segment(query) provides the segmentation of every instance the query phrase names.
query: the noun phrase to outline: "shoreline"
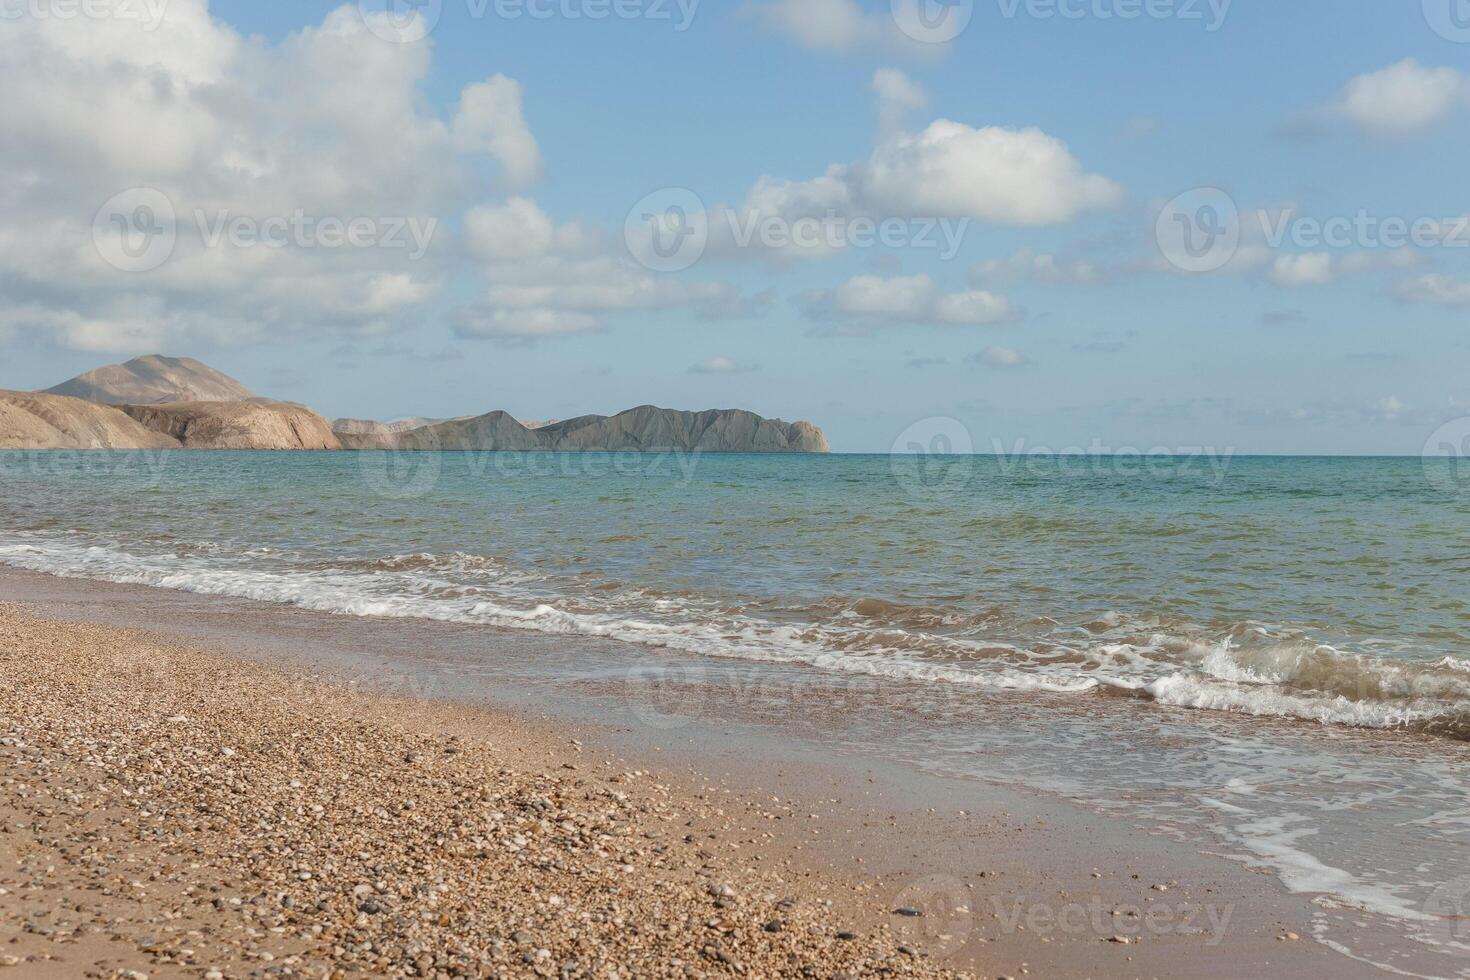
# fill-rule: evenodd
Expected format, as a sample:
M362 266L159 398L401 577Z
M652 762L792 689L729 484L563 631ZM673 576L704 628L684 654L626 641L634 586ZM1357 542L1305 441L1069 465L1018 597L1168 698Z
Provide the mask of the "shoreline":
M22 598L48 620L127 619L161 611L175 633L162 635L108 626L49 625L65 637L85 633L117 643L182 649L223 671L280 678L282 668L311 670L311 680L294 680L320 702L343 698L368 707L365 715L457 724L461 739L475 740L492 731L522 760L547 767L595 765L608 772L654 772L669 805L726 823L698 861L729 859L747 868L785 868L788 883L850 924L824 933L853 932L860 940L839 940L846 954L855 942L887 942L888 969L907 974L947 967L983 975L1108 976L1231 976L1248 967L1324 977L1353 975L1355 964L1310 941L1309 901L1232 862L1067 805L1001 787L925 776L894 765L822 752L823 748L735 724L650 731L595 717L574 722L537 699L454 705L344 688L346 676L302 638L346 629L345 645L355 648L357 677L373 673L364 624L348 630L340 618L283 609L250 610L257 618L236 621L228 603L212 604L239 641L229 642L197 612L211 603L196 596L165 599L158 589L66 581L7 569L0 576L0 599ZM414 623L383 624L388 646L412 633ZM732 971L731 965L706 958L698 969ZM894 915L898 907L925 912L922 916Z

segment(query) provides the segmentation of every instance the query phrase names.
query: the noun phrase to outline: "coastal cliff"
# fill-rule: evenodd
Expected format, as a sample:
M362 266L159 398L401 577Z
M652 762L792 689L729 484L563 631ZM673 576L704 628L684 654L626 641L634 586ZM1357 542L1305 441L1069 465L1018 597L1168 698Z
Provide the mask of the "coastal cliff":
M611 416L590 415L563 421L525 423L502 411L445 420L417 418L386 422L342 418L332 424L304 405L255 397L242 383L196 360L152 355L89 371L43 392L0 392L0 449L136 449L493 451L781 453L828 453L830 449L822 430L808 421L789 423L734 409L685 412L645 405Z
M148 428L119 409L72 397L15 391L0 391L0 449L166 449L179 447L177 440Z
M255 399L248 401L175 403L171 404L122 406L121 411L148 428L172 438L184 449L323 450L343 448L325 419L304 406L291 403Z
M831 451L822 430L810 422L785 423L740 410L712 410L695 413L644 406L612 416L585 416L531 430L506 413L498 411L470 419L445 422L404 432L368 431L336 432L345 449L368 449L482 451L585 451L638 452L667 451L701 452L824 453Z

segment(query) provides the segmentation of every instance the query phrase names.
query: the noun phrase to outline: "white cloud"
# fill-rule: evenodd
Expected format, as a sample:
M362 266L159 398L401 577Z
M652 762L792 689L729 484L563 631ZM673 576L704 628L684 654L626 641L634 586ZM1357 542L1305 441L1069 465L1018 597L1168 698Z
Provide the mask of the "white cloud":
M1470 306L1470 281L1461 280L1444 274L1427 274L1399 282L1397 292L1400 297L1407 301L1449 306Z
M805 291L800 298L800 304L806 315L814 319L854 321L860 323L912 323L969 326L1005 323L1020 319L1024 315L1004 297L981 290L947 293L927 274L887 278L871 275L855 276L833 289Z
M474 208L467 212L464 219L466 240L471 252L479 257L492 260L533 258L547 254L556 242L557 232L554 222L534 201L523 197L512 197L497 205L485 205Z
M506 187L523 188L541 177L541 159L538 143L526 124L522 110L523 95L520 83L499 73L484 81L468 86L464 91L453 125L456 142L465 152L484 152L501 163Z
M431 44L386 44L370 32L355 3L338 8L320 21L273 42L241 35L210 15L206 0L170 0L155 31L123 18L21 16L8 20L0 37L0 74L7 82L0 104L0 157L6 160L7 184L0 194L8 218L0 228L0 297L12 328L88 350L129 352L199 343L248 343L299 330L327 329L374 335L408 323L410 312L435 295L445 278L447 256L433 237L423 258L410 262L408 249L379 245L335 247L293 240L280 247L212 239L208 229L221 219L375 222L375 244L388 238L393 224L432 222L471 199L481 154L497 162L507 184L523 183L539 171L539 154L521 113L519 85L500 75L468 88L452 123L428 111L422 88L430 69ZM94 217L115 194L136 187L153 188L176 214L178 239L167 262L148 271L124 271L107 264L94 241ZM122 237L104 214L96 233L105 243Z
M455 330L458 335L467 339L510 338L527 339L588 332L599 328L601 322L595 317L582 313L541 308L504 309L490 308L474 308L459 311L456 315Z
M1108 178L1086 172L1063 142L1035 128L1016 130L997 127L976 128L940 118L919 134L901 134L880 144L868 160L852 169L848 178L858 198L877 212L942 217L968 218L1016 226L1037 226L1069 222L1086 210L1115 207L1122 202L1122 189Z
M1335 277L1333 257L1330 253L1318 252L1278 256L1272 266L1268 275L1271 280L1279 285L1292 286L1323 285L1332 282Z
M923 88L901 71L891 68L880 68L874 74L872 88L876 98L880 139L887 139L902 131L910 114L924 108L928 103L928 97Z
M947 39L931 39L925 29L932 26L915 20L917 11L908 7L895 8L888 0L880 0L871 11L854 0L750 0L742 9L770 30L788 37L808 50L842 54L864 51L880 51L924 58L940 55L947 49ZM926 37L924 44L915 37Z
M719 355L694 364L689 369L689 373L702 374L738 374L751 373L760 369L758 365L745 364L723 355Z
M1010 369L1021 367L1029 363L1025 356L1011 348L999 346L990 346L970 357L972 363L995 368Z
M917 135L896 131L882 135L867 161L829 166L821 176L803 181L761 176L739 205L717 204L698 217L699 230L708 234L707 255L714 258L761 258L775 262L828 258L854 244L861 226L871 240L875 222L911 221L910 247L918 247L923 236L948 259L960 245L971 221L1026 227L1066 223L1089 211L1121 204L1123 190L1109 178L1087 173L1062 142L1036 129L977 128L941 119ZM901 73L883 69L873 82L884 131L894 127L901 107L917 107L923 92ZM766 229L775 229L781 234L767 236Z
M1362 129L1374 135L1389 137L1409 135L1423 130L1446 116L1459 104L1464 102L1470 88L1464 75L1452 68L1427 68L1410 58L1385 69L1356 77L1348 83L1335 110Z
M1106 281L1109 275L1100 265L1089 261L1060 258L1054 255L1038 253L1028 248L1023 248L1005 259L988 259L975 264L970 271L971 283L977 285L1006 285L1027 280L1042 285L1096 285Z
M768 26L789 36L808 48L847 51L875 40L881 32L876 18L871 17L853 0L772 0L754 7L755 12Z

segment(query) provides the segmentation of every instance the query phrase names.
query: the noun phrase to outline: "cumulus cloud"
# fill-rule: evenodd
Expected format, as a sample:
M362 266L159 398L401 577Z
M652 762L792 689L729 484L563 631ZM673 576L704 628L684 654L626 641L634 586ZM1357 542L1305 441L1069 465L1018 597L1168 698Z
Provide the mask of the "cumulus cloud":
M454 317L455 332L464 339L529 339L587 332L600 328L601 322L591 315L569 311L535 307L523 308L502 308L491 306L482 306L457 310Z
M1322 285L1332 282L1335 276L1333 256L1323 252L1277 256L1268 274L1269 278L1278 285L1289 286Z
M1025 366L1029 363L1028 359L1021 353L1011 348L999 346L990 346L972 355L968 359L970 363L981 366L999 369L1013 369Z
M760 370L760 366L742 363L727 356L719 355L694 364L688 369L690 373L699 374L741 374L750 373Z
M853 168L849 177L859 197L878 211L935 216L961 217L1023 227L1069 222L1086 210L1115 207L1122 202L1122 189L1106 177L1086 172L1063 142L1033 127L1018 130L992 126L979 128L940 118L919 134L901 134L879 145L866 162Z
M855 276L833 289L809 290L800 295L799 303L804 313L812 319L847 321L862 324L925 324L972 326L1013 322L1025 315L1002 296L980 290L947 293L927 274L887 278L871 275Z
M1063 285L1098 285L1108 280L1108 274L1098 263L1077 259L1068 259L1023 248L1005 258L984 260L971 267L970 274L971 284L978 286L1007 285L1024 281L1050 286Z
M643 311L686 309L707 320L748 313L759 300L746 301L735 287L726 283L655 274L612 246L608 232L577 222L556 223L534 200L514 196L502 202L475 207L466 214L466 245L486 283L482 302L455 313L455 332L464 338L529 339L587 332L603 328L607 315Z
M926 57L945 52L948 39L932 37L911 3L895 5L883 0L874 11L867 10L855 0L751 0L742 9L769 30L790 38L805 49L821 52L843 54L862 51L898 52L917 57Z
M1411 58L1384 69L1359 76L1349 82L1334 110L1367 133L1383 137L1405 136L1419 132L1446 117L1455 108L1465 102L1470 91L1466 76L1451 68L1428 68Z
M542 166L539 145L527 126L522 110L523 96L519 82L497 73L488 80L466 87L452 126L456 142L464 151L485 153L499 161L503 169L503 181L507 187L520 189L540 179Z
M924 108L928 103L927 94L922 87L901 71L891 68L880 68L875 73L872 83L872 88L876 98L880 138L885 140L902 131L910 114Z
M761 258L777 262L825 258L878 237L874 230L885 222L910 222L903 239L908 248L934 248L945 258L954 257L972 220L1024 228L1068 223L1088 211L1113 207L1123 202L1122 188L1108 178L1087 172L1063 142L1037 129L976 128L941 118L916 135L897 129L902 115L922 104L923 91L899 71L882 70L874 78L882 135L866 161L830 165L821 175L802 181L762 175L739 205L718 204L697 217L699 231L708 235L708 254L717 258Z
M1470 281L1462 280L1443 274L1433 273L1407 279L1398 283L1396 292L1405 301L1457 307L1470 305Z
M274 42L242 35L210 15L206 0L170 0L154 30L126 18L19 16L0 31L0 71L8 81L0 109L0 153L7 162L6 223L0 230L0 292L11 328L87 350L123 352L193 344L253 342L300 330L327 329L373 336L395 330L442 287L447 270L437 216L470 200L481 160L489 158L509 186L523 184L539 171L539 155L521 112L519 85L501 75L467 87L451 121L431 113L422 92L432 48L424 44L386 44L372 34L355 4ZM168 232L178 237L160 264L129 265L116 259ZM121 192L147 187L146 208L129 197L113 214L100 209ZM422 232L421 249L407 247L405 228ZM339 229L355 222L368 231L344 239ZM266 234L242 238L233 231L241 225Z

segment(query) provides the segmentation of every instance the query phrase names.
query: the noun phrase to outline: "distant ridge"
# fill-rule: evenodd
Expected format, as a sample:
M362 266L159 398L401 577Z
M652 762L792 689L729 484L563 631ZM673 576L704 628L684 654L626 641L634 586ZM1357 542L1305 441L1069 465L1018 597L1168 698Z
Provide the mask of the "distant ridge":
M63 395L109 405L149 405L176 402L240 401L254 398L253 393L238 381L194 359L151 355L92 370L46 390L44 394Z
M532 429L500 410L469 419L448 421L402 432L346 432L339 426L336 432L345 449L366 449L484 451L637 451L830 453L825 435L814 423L772 420L741 410L679 411L644 405L611 417L585 416Z
M305 406L257 397L239 382L194 359L150 355L93 370L42 392L0 392L0 448L67 449L395 450L560 451L759 453L829 453L826 437L813 422L770 419L739 409L686 412L646 405L611 416L590 415L563 421L524 423L502 411L448 420L412 418L388 423L342 418L331 424Z

